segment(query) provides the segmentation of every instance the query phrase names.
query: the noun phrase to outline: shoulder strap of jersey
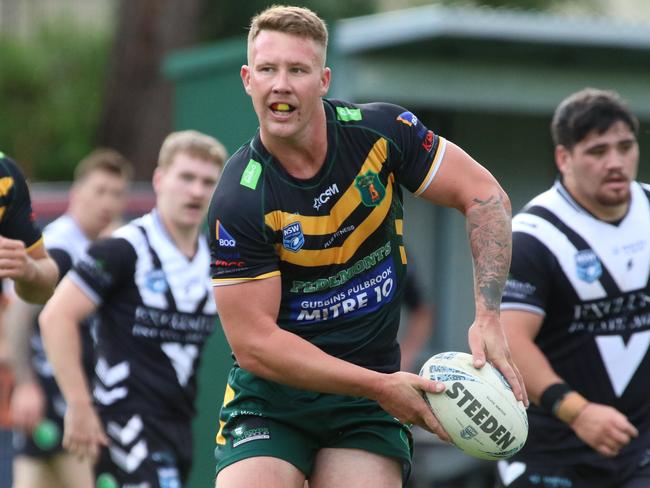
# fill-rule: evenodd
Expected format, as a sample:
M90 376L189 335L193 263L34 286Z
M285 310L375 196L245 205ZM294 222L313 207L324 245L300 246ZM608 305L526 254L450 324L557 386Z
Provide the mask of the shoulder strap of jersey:
M141 225L135 226L140 230L143 235L152 259L154 265L154 269L164 274L164 270L162 266L162 263L157 253L153 248L145 228ZM172 291L171 287L168 286L165 295L168 301L169 306L174 310L178 310ZM194 313L201 313L207 303L208 297L208 291L206 291L202 299L197 304Z
M145 229L142 225L136 225L143 235L149 251L155 271L158 271L164 275L164 270L162 266L162 263L157 253L151 245L150 240L147 233ZM167 287L165 293L170 308L177 311L176 303L170 286ZM168 284L169 286L169 282L170 281L166 280Z
M560 219L557 215L547 208L537 205L526 208L525 213L531 214L545 220L558 229L573 245L578 251L593 250L584 238ZM602 273L599 279L601 284L608 294L613 294L620 293L620 290L601 258Z

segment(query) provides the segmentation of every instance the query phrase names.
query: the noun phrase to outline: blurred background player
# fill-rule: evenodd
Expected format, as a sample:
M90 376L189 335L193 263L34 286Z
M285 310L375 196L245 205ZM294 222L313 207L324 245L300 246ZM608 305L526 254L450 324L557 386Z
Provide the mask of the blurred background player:
M36 320L41 307L28 304L16 297L9 305L6 317L6 328L15 383L11 404L11 418L15 430L14 488L84 488L93 484L92 467L88 459L80 459L63 451L61 444L66 405L53 377L52 369L46 358ZM133 172L132 165L120 154L110 149L97 149L82 160L76 168L69 196L69 205L66 213L44 228L45 247L58 265L61 278L84 255L90 243L100 237L121 215L126 203L127 187ZM80 329L80 334L84 368L87 374L92 374L93 359L91 329L93 318L89 317Z
M156 197L156 209L115 231L111 238L94 243L63 280L41 314L39 321L47 355L67 404L63 444L73 455L94 459L102 452L95 470L98 486L184 487L192 462L191 421L195 412L196 374L203 345L215 327L216 313L209 277L210 258L206 239L200 232L211 196L226 157L225 148L212 137L193 131L171 133L162 144L158 165L153 176L153 186ZM79 325L84 318L95 311L98 318L95 349L95 382L92 391L83 370L79 345Z
M43 244L41 232L35 222L29 190L23 174L15 162L0 152L0 279L8 278L14 280L15 292L25 300L37 303L44 303L52 294L58 275L57 265L48 255ZM11 448L10 443L11 431L0 424L0 484L10 485ZM4 401L4 417L8 417L8 402L12 379L5 358L0 358L0 374L2 391L0 396ZM4 418L4 424L8 424L8 419Z
M13 280L16 293L27 302L44 303L51 295L58 277L58 271L55 263L49 258L43 244L41 233L35 223L31 203L31 199L25 179L17 165L0 151L0 278L9 278Z
M555 161L561 175L552 188L533 199L513 220L513 256L510 276L503 297L502 318L512 351L534 404L529 409L530 432L525 447L512 460L499 462L500 485L516 488L550 486L620 488L646 488L650 486L650 400L648 376L650 369L650 186L635 181L639 162L638 121L623 100L614 92L586 88L566 98L557 106L551 126L555 149Z

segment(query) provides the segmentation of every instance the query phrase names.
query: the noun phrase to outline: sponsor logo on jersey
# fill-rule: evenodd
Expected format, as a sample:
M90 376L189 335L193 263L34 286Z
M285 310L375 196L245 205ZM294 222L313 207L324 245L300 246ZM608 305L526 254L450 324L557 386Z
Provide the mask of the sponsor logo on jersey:
M321 206L328 202L331 198L333 196L339 193L338 185L333 184L318 196L314 199L313 209L320 210Z
M236 242L233 238L222 225L218 219L216 225L216 239L217 245L221 248L233 248L236 246Z
M391 243L388 242L379 248L356 262L350 267L340 271L334 275L314 281L293 281L290 293L312 293L340 286L344 284L356 276L371 269L391 254Z
M377 310L387 303L391 302L395 294L396 278L392 260L388 259L377 265L367 272L359 275L344 285L326 293L303 296L289 302L291 320L303 324L307 324L336 319L342 317L348 319L356 316L368 314Z
M250 159L247 166L244 171L240 180L240 184L245 187L255 190L257 186L260 176L262 172L262 167L260 163L252 159Z
M233 444L233 448L252 441L266 440L271 439L270 429L266 420L256 417L244 420L232 430Z
M355 178L355 185L360 193L362 201L365 206L372 207L377 206L384 198L386 191L385 187L382 183L377 173L370 171Z
M337 119L344 122L354 121L358 121L362 120L362 115L361 110L357 108L341 107L336 107Z
M145 277L145 286L150 290L155 293L165 293L169 287L163 270L152 270L147 273Z
M598 257L593 250L589 249L578 251L575 255L576 269L579 279L588 283L591 283L599 279L602 274L602 265Z
M508 279L506 283L503 295L512 298L517 298L522 299L533 295L536 291L536 287L532 284L513 279Z
M323 245L324 248L329 248L334 242L337 239L354 230L355 226L354 225L351 225L341 228L331 235L330 237Z
M162 467L157 470L160 488L180 488L181 486L178 470L176 467Z
M426 133L426 134L422 143L422 146L426 152L428 152L432 149L434 136L433 131L429 130Z
M231 260L217 259L213 262L216 267L220 267L233 268L233 267L240 268L244 266L245 264L246 263L242 260Z
M412 113L408 111L405 111L396 118L396 120L401 122L410 127L415 126L417 126L418 120L418 118Z
M284 248L292 252L298 252L303 246L305 242L304 236L300 222L294 222L282 228L283 246Z
M111 274L105 270L105 262L100 259L95 259L86 253L84 253L77 262L76 266L78 270L87 275L101 287L108 287L113 281Z

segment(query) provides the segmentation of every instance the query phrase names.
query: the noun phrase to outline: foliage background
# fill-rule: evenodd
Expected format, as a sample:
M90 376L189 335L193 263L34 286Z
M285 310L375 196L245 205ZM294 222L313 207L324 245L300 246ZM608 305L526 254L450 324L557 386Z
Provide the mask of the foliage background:
M39 27L35 34L27 38L0 36L0 104L2 115L0 119L0 150L17 158L27 174L45 180L68 180L79 158L91 150L98 124L102 100L103 82L107 69L106 61L111 39L107 32L84 29L78 24L62 19Z

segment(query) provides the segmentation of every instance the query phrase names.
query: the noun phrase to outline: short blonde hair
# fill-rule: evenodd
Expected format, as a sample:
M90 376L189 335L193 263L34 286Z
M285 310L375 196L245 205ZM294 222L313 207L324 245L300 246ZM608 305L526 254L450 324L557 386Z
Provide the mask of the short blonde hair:
M158 166L164 168L169 167L172 162L177 153L184 153L200 159L212 162L220 168L222 168L227 158L227 151L223 144L213 137L194 130L185 130L183 131L173 132L166 137L161 147L158 160Z
M328 32L325 22L314 12L308 8L302 7L279 5L274 5L252 17L248 35L248 45L252 43L262 30L276 31L301 37L312 39L325 50L327 49L328 39Z
M82 180L95 171L102 171L122 178L127 181L131 180L134 171L132 163L123 156L122 154L115 150L107 148L99 148L94 150L81 160L74 170L73 181L77 182Z

